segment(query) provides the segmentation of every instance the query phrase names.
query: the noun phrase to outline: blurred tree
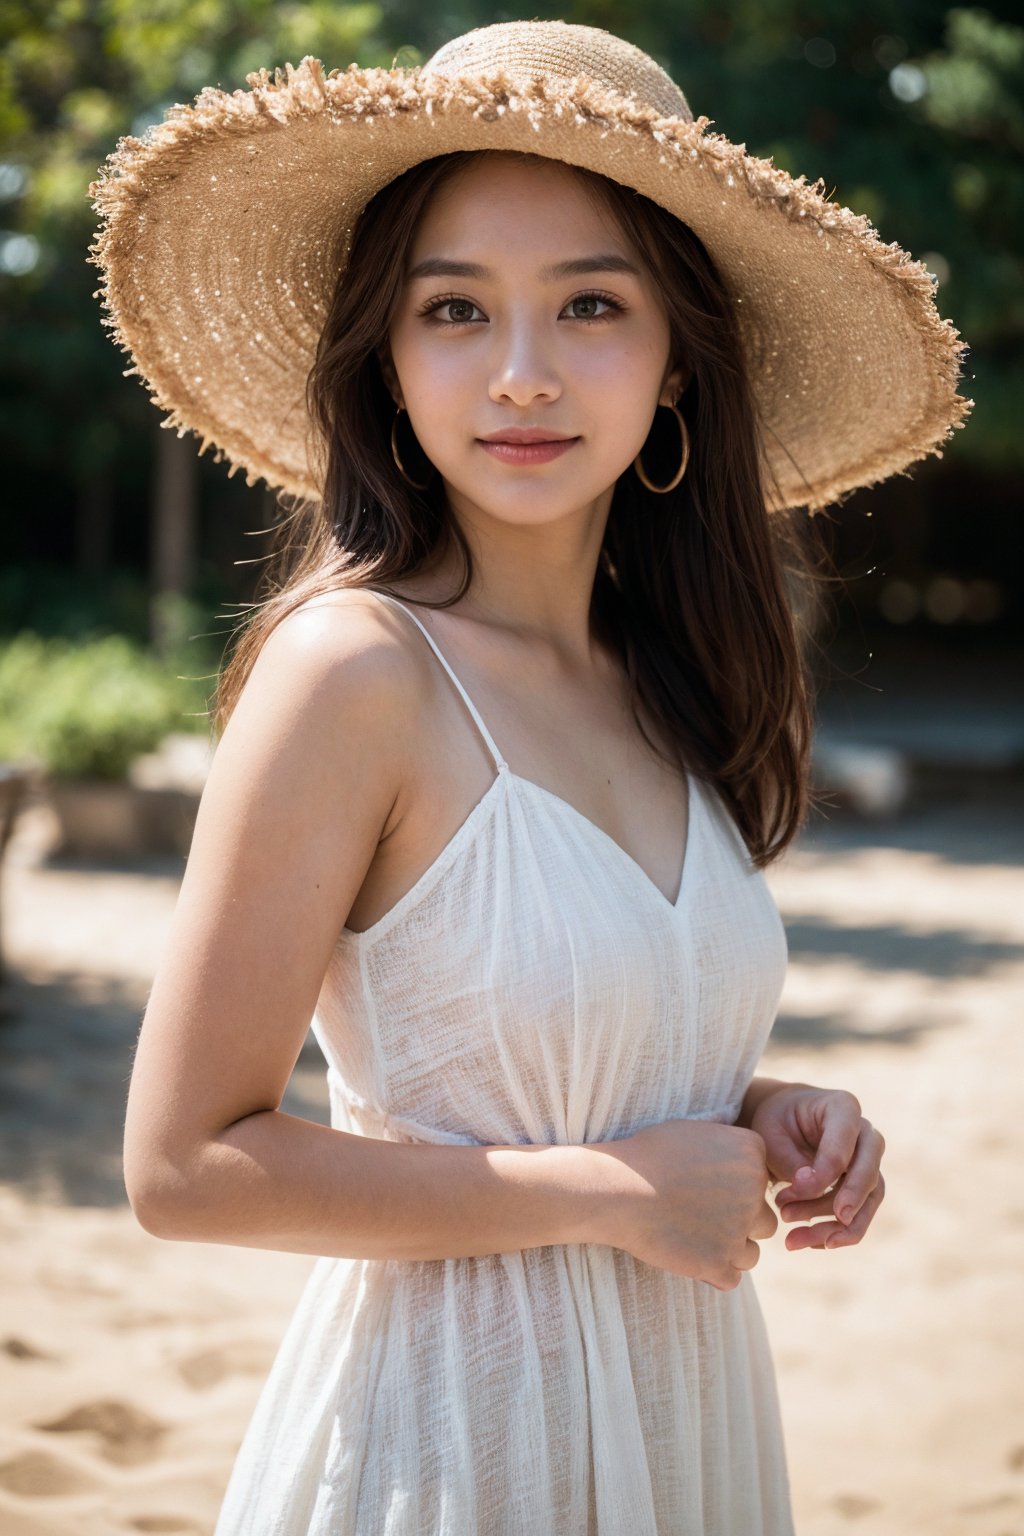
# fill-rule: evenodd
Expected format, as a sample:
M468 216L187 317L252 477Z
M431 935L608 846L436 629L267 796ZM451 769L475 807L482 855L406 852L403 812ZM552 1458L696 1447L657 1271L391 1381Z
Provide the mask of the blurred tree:
M194 441L162 430L144 388L121 377L130 360L112 344L100 321L96 269L85 261L96 223L86 190L120 135L140 134L176 101L190 99L208 82L230 89L244 88L247 71L309 52L388 67L392 54L380 36L381 9L375 4L275 4L268 0L155 0L141 7L127 0L6 0L0 13L0 298L4 332L0 449L10 479L33 485L33 502L63 499L70 485L75 501L74 549L81 569L96 570L110 558L115 487L120 468L149 500L150 568L154 593L188 590L194 577L199 463ZM157 603L153 603L153 639L163 641Z

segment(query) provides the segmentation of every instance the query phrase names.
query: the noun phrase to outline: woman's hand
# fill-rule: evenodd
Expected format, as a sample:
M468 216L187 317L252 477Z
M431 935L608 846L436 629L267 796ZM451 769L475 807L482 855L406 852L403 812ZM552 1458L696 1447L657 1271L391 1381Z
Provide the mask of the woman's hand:
M603 1158L606 1198L600 1229L585 1239L621 1248L648 1264L707 1283L722 1291L733 1290L760 1259L758 1240L773 1236L780 1220L765 1198L769 1177L762 1137L736 1125L681 1119L649 1125L624 1138L587 1145L585 1152Z
M789 1251L810 1247L830 1248L859 1243L884 1197L885 1183L879 1167L885 1144L882 1134L862 1115L860 1103L851 1092L796 1083L783 1085L759 1101L749 1124L764 1140L768 1169L774 1181L789 1183L775 1198L783 1221L809 1221L815 1217L832 1215L835 1219L794 1228L786 1234L785 1245Z

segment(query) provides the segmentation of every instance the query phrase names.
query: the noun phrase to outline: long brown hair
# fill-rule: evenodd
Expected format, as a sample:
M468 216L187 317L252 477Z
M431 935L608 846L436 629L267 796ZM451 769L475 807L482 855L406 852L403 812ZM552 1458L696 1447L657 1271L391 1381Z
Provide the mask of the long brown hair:
M638 700L671 742L680 763L714 783L728 804L756 867L779 856L800 830L815 799L810 786L812 723L806 643L812 638L815 576L806 531L811 521L802 509L768 512L764 489L769 473L731 294L695 231L643 195L585 168L572 167L589 193L611 212L662 292L671 331L671 363L693 371L679 403L692 446L685 476L672 492L653 494L630 469L615 484L593 591L591 616L594 632L622 658L638 728L650 740L636 707ZM458 591L423 606L449 608L467 592L474 574L470 549L446 502L441 478L408 432L399 450L407 474L426 488L415 490L395 465L390 435L396 409L380 366L415 230L434 192L473 160L505 150L457 152L424 161L391 181L367 203L352 233L347 263L332 297L308 380L309 450L324 495L318 503L277 496L284 515L248 617L218 681L213 712L214 733L221 734L264 641L277 622L307 599L344 586L380 589L430 567L452 545L461 552L464 575ZM668 419L667 447L652 430L641 457L655 484L668 484L680 460L676 420Z

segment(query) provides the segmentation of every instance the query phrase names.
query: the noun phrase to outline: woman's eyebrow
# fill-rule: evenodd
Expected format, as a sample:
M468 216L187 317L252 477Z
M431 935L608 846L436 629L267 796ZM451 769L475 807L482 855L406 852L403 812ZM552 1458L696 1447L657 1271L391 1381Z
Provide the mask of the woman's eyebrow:
M566 261L541 268L540 275L543 281L551 281L598 272L620 273L640 277L640 269L624 256L614 253L605 253ZM479 264L442 257L430 257L420 262L407 273L407 281L428 277L456 277L486 280L496 276L494 270Z

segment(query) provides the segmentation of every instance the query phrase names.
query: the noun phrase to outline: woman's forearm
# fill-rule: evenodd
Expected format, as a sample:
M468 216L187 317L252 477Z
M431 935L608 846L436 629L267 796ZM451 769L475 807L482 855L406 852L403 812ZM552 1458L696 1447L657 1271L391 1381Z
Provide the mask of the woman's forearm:
M777 1089L793 1086L790 1082L765 1076L754 1076L746 1091L740 1111L734 1124L749 1130L752 1115L760 1103Z
M615 1159L595 1156L596 1148L568 1145L454 1146L395 1142L355 1135L269 1109L236 1121L187 1160L187 1167L165 1161L150 1182L150 1195L129 1190L136 1216L146 1229L166 1239L215 1243L339 1257L421 1260L510 1252L529 1247L596 1240L623 1171Z

